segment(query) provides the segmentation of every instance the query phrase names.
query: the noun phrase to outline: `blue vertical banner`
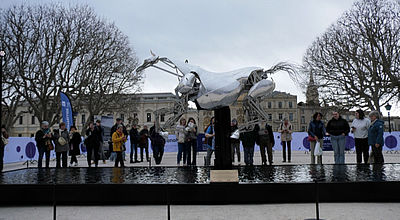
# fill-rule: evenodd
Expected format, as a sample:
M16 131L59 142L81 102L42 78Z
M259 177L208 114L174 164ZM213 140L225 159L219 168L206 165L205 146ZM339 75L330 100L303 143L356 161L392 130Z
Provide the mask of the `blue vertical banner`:
M70 101L68 97L65 93L60 92L61 100L61 105L63 122L66 124L66 129L67 127L68 131L73 124L73 115L72 106Z

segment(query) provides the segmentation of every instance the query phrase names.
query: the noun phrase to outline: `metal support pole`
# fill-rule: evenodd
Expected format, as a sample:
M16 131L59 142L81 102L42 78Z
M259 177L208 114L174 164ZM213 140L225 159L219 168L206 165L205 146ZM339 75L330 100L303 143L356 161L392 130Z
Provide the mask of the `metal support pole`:
M56 220L56 197L55 192L56 194L55 185L56 184L53 184L53 220Z
M3 113L2 108L2 100L3 96L2 98L3 84L3 57L5 56L5 52L1 50L0 53L0 107L1 105L0 110L0 125L3 125L2 120L3 119L2 116Z
M319 220L319 194L318 185L317 181L315 181L316 193L316 219Z
M390 115L390 111L388 111L388 117L389 129L389 133L391 133L391 128Z
M166 191L167 197L166 195L167 199L166 197L167 201L167 219L170 220L171 218L170 203L171 203L170 200L169 192L170 194L169 190L170 192L170 187L167 186L167 191L166 189L167 193Z
M214 110L215 120L215 128L214 126L215 134L215 160L214 165L216 169L227 170L232 169L232 158L231 154L230 135L231 135L230 130L230 124L231 120L230 111L229 107L225 107L218 109Z

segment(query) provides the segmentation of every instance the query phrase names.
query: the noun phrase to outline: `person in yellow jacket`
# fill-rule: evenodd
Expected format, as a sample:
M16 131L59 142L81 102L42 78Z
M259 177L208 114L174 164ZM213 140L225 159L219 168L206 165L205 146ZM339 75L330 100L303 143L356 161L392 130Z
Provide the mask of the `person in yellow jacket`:
M127 138L124 134L123 131L123 125L118 125L117 127L117 131L112 134L113 150L117 155L115 162L115 167L118 167L118 163L120 163L122 168L123 166L124 168L124 163L123 159L122 154L124 150L123 148L125 147L124 144L127 140Z

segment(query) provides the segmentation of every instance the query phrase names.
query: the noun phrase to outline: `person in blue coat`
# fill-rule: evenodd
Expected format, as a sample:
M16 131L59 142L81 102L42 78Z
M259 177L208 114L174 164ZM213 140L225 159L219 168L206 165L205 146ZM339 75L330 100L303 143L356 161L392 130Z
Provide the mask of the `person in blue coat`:
M372 152L372 154L374 158L374 163L381 164L385 163L384 162L384 158L383 157L382 150L384 143L383 132L384 134L384 121L380 120L380 113L377 111L371 111L369 115L371 122L371 124L368 131L368 145L371 146Z
M321 147L323 146L324 141L324 137L326 133L326 130L324 124L322 120L323 116L321 112L318 112L314 113L313 118L310 122L308 128L308 135L309 135L308 139L310 143L311 164L315 164L315 157L317 157L317 162L318 164L322 164L322 155L318 156L315 156L314 153L315 147L317 142L319 142Z

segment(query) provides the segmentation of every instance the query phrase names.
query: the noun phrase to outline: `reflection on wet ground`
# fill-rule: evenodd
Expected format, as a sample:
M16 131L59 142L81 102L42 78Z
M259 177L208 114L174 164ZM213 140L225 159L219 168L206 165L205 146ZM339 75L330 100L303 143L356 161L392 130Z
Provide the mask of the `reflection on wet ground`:
M0 173L0 184L208 184L210 180L209 176L211 168L207 167L130 167L128 168L79 168L57 169L53 168L47 169L42 169L32 168ZM239 181L241 184L252 183L305 183L317 181L320 182L347 182L392 181L400 181L400 164L368 165L354 165L303 165L281 166L265 166L243 167L235 167L239 172Z

